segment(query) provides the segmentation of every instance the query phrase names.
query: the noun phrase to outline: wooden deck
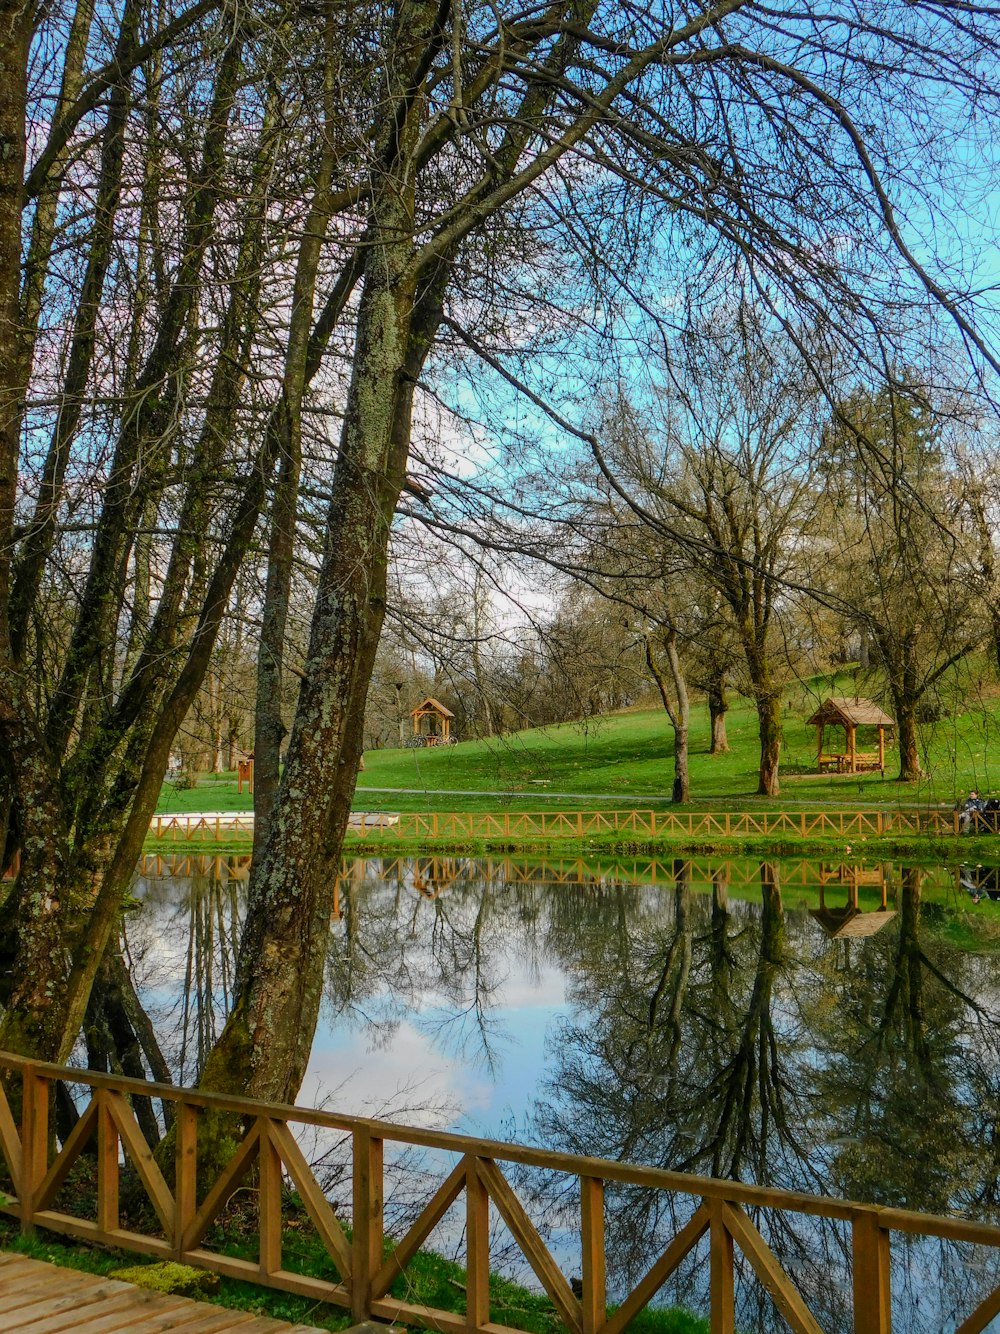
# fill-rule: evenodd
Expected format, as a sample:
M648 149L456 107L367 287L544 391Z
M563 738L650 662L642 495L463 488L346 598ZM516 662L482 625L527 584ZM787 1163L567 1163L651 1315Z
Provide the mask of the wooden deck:
M6 1334L62 1334L70 1331L74 1334L155 1334L176 1330L184 1334L293 1334L324 1334L313 1326L296 1325L177 1296L156 1293L122 1282L55 1266L0 1251L0 1330Z

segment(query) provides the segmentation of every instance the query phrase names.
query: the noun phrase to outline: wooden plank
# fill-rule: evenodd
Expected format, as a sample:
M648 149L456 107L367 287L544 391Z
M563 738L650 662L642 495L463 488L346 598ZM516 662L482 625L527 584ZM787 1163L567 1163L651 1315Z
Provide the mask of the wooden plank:
M454 1312L393 1299L384 1299L372 1305L373 1314L384 1320L419 1326L432 1330L439 1334L469 1334L470 1327L465 1316ZM478 1328L478 1334L524 1334L516 1328L492 1322L486 1322Z
M189 1303L189 1299L174 1295L150 1292L116 1280L99 1278L74 1271L62 1271L69 1275L74 1284L75 1304L42 1317L23 1310L20 1314L25 1329L30 1328L32 1334L55 1334L59 1331L83 1329L96 1330L131 1328L128 1322L135 1319L136 1305L144 1302L159 1310L184 1309ZM46 1266L45 1283L51 1287L54 1267Z
M20 1195L22 1174L22 1157L21 1142L5 1090L0 1083L0 1147L10 1172L15 1195Z
M750 1262L762 1284L769 1293L776 1307L795 1334L824 1334L820 1326L759 1231L741 1208L723 1204L722 1209L727 1230Z
M489 1197L477 1168L476 1160L471 1157L467 1160L466 1189L467 1221L466 1226L467 1261L467 1288L466 1321L469 1328L477 1330L490 1321L489 1296Z
M710 1224L710 1334L735 1334L734 1283L733 1240L725 1222L725 1201L713 1199L708 1202Z
M75 1282L76 1275L70 1271L62 1272L46 1267L47 1271L43 1276L33 1274L8 1288L5 1281L0 1299L0 1329L17 1330L32 1317L28 1310L44 1302L65 1298L69 1293L72 1297L74 1311L93 1299L89 1294L100 1287L99 1282L87 1286Z
M888 1229L881 1225L881 1210L864 1210L858 1212L852 1220L851 1235L852 1251L854 1324L855 1334L891 1334L890 1234Z
M34 1194L33 1207L37 1210L47 1209L61 1187L84 1147L94 1132L97 1120L98 1109L96 1101L92 1100L81 1115L63 1144L62 1148L43 1178L37 1185Z
M325 1247L337 1265L341 1278L349 1278L351 1273L351 1254L350 1245L340 1224L318 1184L297 1143L286 1125L278 1121L270 1121L269 1128L272 1139L290 1176Z
M184 1235L182 1241L183 1250L187 1251L197 1246L218 1214L241 1183L243 1178L259 1152L260 1136L260 1121L256 1120L222 1173L213 1185Z
M605 1245L604 1188L601 1179L585 1176L580 1178L582 1265L582 1291L581 1310L584 1334L600 1334L607 1320L606 1250Z
M11 1308L0 1300L0 1331L25 1331L35 1323L44 1320L54 1323L55 1328L76 1326L81 1308L88 1299L87 1289L74 1280L76 1275L54 1269L42 1280L38 1280L30 1295L22 1292Z
M22 1274L33 1274L40 1270L47 1270L47 1266L42 1262L12 1253L6 1253L0 1252L0 1284L6 1285Z
M261 1275L259 1265L254 1262L235 1258L198 1248L184 1253L184 1262L213 1272L277 1290L307 1297L319 1302L325 1302L349 1308L351 1304L351 1292L344 1284L336 1284L292 1271L282 1270L266 1276Z
M117 1230L120 1221L119 1202L119 1141L117 1128L109 1103L115 1095L112 1090L102 1089L95 1096L98 1105L97 1206L97 1222L100 1229L107 1233Z
M402 1239L386 1259L373 1280L372 1289L372 1298L377 1299L384 1296L395 1279L405 1268L434 1228L464 1188L468 1169L467 1160L463 1158L443 1182Z
M569 1284L514 1191L495 1162L481 1159L476 1161L476 1171L520 1248L551 1299L563 1321L569 1329L582 1334L582 1309Z
M240 1331L245 1323L245 1313L200 1302L191 1302L189 1306L163 1313L152 1310L137 1323L133 1323L129 1328L130 1334L158 1334L162 1331L179 1329L184 1334L225 1334L229 1331Z
M261 1275L266 1276L282 1269L282 1173L280 1155L271 1138L269 1120L261 1117L258 1159L258 1252Z
M199 1108L183 1102L177 1107L175 1119L175 1196L174 1227L171 1235L176 1257L180 1258L184 1248L184 1239L194 1220L197 1208L197 1141Z
M632 1292L621 1304L607 1322L603 1334L620 1334L637 1314L645 1307L667 1279L709 1229L710 1215L707 1203L703 1203L688 1222L677 1234L663 1253Z
M131 1334L145 1334L176 1329L186 1334L225 1334L229 1330L247 1334L322 1334L315 1327L299 1324L293 1328L284 1321L169 1294L156 1293L115 1280L14 1257L4 1257L0 1265L0 1330L40 1334L112 1334L119 1330ZM12 1286L16 1274L18 1286Z
M107 1095L107 1107L114 1121L124 1149L136 1170L168 1238L174 1232L175 1211L174 1199L147 1143L138 1126L131 1108L122 1094L109 1091Z
M382 1193L383 1189L383 1140L371 1134L367 1125L361 1124L354 1131L352 1149L353 1170L352 1174L353 1232L350 1271L352 1295L352 1312L356 1321L369 1319L372 1282L381 1264L383 1247Z
M36 1188L46 1175L48 1158L49 1081L44 1075L40 1075L36 1064L19 1062L17 1066L7 1068L20 1068L22 1075L22 1115L21 1132L22 1154L22 1192L20 1197L22 1226L23 1231L31 1231Z
M53 1315L30 1326L31 1334L60 1334L69 1329L74 1334L112 1334L119 1330L130 1331L136 1319L137 1308L142 1302L141 1290L110 1280L106 1287L116 1289L94 1305L81 1306L78 1316L74 1319L72 1312ZM156 1299L165 1295L151 1293L145 1294L145 1304L162 1309ZM174 1298L175 1309L181 1307L185 1299Z
M92 1243L105 1244L162 1258L170 1258L173 1253L173 1248L168 1240L143 1235L121 1228L105 1231L96 1222L67 1215L54 1211L39 1211L34 1216L36 1223L52 1231L77 1238Z
M970 1315L957 1327L955 1334L981 1334L987 1326L1000 1312L1000 1287L981 1301Z

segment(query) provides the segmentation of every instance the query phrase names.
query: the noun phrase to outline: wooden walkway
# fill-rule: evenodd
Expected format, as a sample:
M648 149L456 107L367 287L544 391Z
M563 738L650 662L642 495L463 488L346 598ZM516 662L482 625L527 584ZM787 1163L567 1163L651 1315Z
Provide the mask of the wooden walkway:
M176 1330L185 1334L324 1334L317 1328L300 1324L291 1326L285 1322L182 1297L151 1292L120 1281L57 1267L13 1254L0 1252L0 1330L7 1334L60 1334L71 1331L76 1334L157 1334Z

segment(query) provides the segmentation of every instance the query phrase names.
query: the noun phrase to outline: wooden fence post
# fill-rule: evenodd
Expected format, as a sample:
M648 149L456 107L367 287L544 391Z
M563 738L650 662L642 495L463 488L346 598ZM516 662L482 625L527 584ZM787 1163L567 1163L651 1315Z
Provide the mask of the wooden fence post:
M720 1198L706 1201L711 1219L710 1228L710 1334L735 1334L734 1267L733 1238L725 1225L723 1210L724 1202Z
M580 1180L581 1204L582 1266L582 1312L583 1334L597 1334L606 1322L607 1314L604 1200L604 1182L598 1178L582 1176Z
M274 1143L269 1118L259 1117L260 1137L258 1161L259 1184L258 1197L259 1263L261 1277L266 1278L282 1268L282 1168L281 1159Z
M34 1232L34 1203L37 1191L46 1174L48 1161L49 1111L49 1081L37 1075L32 1065L24 1065L22 1075L22 1105L21 1114L22 1170L20 1200L22 1233L29 1235Z
M195 1216L197 1205L197 1147L198 1107L181 1101L176 1107L175 1120L175 1209L173 1242L175 1258L179 1261L183 1260L186 1244L186 1234Z
M876 1210L866 1210L855 1213L852 1223L854 1334L891 1334L890 1234L888 1230L880 1227Z
M489 1288L489 1196L476 1168L476 1159L470 1155L467 1161L466 1196L467 1214L467 1279L466 1322L468 1329L479 1329L490 1321Z
M370 1319L372 1281L382 1263L383 1237L383 1140L372 1136L369 1127L360 1123L353 1130L353 1212L351 1293L353 1318L358 1322Z
M119 1199L119 1137L109 1104L111 1094L104 1090L96 1089L91 1095L98 1102L97 1123L98 1130L97 1217L98 1227L107 1234L117 1230L120 1222Z

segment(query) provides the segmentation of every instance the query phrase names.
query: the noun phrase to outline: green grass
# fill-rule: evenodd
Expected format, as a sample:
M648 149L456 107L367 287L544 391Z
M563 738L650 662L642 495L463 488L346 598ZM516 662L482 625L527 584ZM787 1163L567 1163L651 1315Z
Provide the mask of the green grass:
M592 807L625 809L669 800L673 774L672 734L663 710L644 709L438 748L367 751L354 808L374 811L523 809ZM756 796L758 753L756 716L750 701L735 696L726 721L731 751L711 757L707 709L695 707L690 742L691 803L694 808L745 809L797 805L889 806L953 802L974 786L985 792L1000 784L1000 694L990 680L976 678L974 663L954 689L953 711L940 722L921 726L921 757L928 776L915 784L895 782L896 751L887 752L887 774L839 775L814 773L815 729L805 723L819 701L830 694L870 693L872 688L848 673L793 684L786 690L783 707L784 735L780 797L774 802ZM234 775L203 776L195 789L179 790L165 784L158 810L172 812L251 809L249 793L237 794Z

